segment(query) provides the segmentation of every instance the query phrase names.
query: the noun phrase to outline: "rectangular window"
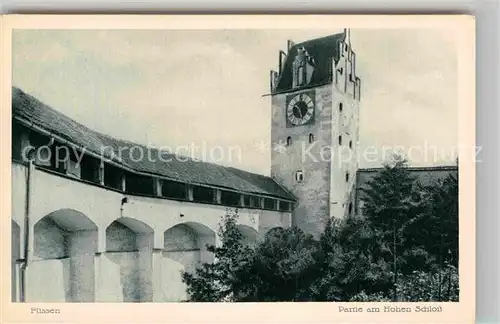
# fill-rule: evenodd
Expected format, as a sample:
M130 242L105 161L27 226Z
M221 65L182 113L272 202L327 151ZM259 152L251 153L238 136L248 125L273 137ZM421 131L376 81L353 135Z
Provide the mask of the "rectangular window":
M119 190L121 190L122 184L122 178L123 170L120 169L112 165L108 164L104 164L104 184L105 186Z
M80 166L81 160L79 163L78 159L80 156L81 152L77 152L77 154L75 154L74 148L70 148L69 154L69 158L67 162L67 171L66 169L67 174L76 178L81 178L81 164ZM78 153L78 157L77 158L77 155Z
M280 211L290 211L291 209L291 203L286 201L280 201L279 208Z
M265 198L264 201L264 207L265 209L276 210L276 205L277 201L275 199L269 198Z
M54 141L50 146L50 154L49 152L50 160L50 168L60 173L67 174L68 168L70 163L71 155L73 148L56 141ZM73 158L73 162L76 161L76 158ZM47 151L46 149L42 151Z
M187 199L187 185L183 183L179 182L172 181L166 180L160 180L162 184L162 188L161 195L164 197L178 199Z
M126 173L126 185L127 183L126 191L133 194L146 195L155 195L154 188L154 178L147 176L134 174L132 173Z
M99 169L100 163L99 159L92 157L94 156L84 155L81 161L81 179L92 182L97 183L101 182L100 181L99 176Z
M233 206L239 206L241 205L240 200L240 194L235 192L227 191L221 191L221 203L222 205Z
M23 159L28 157L23 157L23 142L22 144L23 138L23 134L28 134L28 130L23 126L17 123L12 122L12 127L12 159L19 161L27 161L27 159L25 160Z
M211 188L198 186L193 186L193 200L196 202L214 203L215 201L215 190Z
M254 196L246 196L245 199L245 205L254 208L260 208L260 197Z

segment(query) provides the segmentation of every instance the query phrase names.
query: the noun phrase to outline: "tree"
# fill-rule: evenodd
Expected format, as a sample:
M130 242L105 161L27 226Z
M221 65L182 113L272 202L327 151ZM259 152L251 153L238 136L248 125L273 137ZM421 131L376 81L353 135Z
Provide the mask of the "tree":
M418 214L419 200L415 194L415 178L407 168L407 161L400 156L395 155L391 162L385 164L381 172L367 183L367 187L362 189L363 215L369 228L371 244L369 244L369 250L365 252L370 260L372 269L383 271L391 264L393 300L398 300L396 288L399 275L407 271L404 257L405 253L404 230L407 223Z
M446 261L457 267L458 265L458 199L458 175L451 174L434 184L427 187L427 195L425 212L416 224L418 227L424 227L426 238L420 236L422 246L436 257L442 266Z
M341 247L340 264L337 268L337 272L339 277L340 288L343 293L342 298L343 301L348 301L360 294L374 295L380 293L384 294L391 289L393 278L391 268L392 263L379 256L380 247L377 238L377 230L367 218L363 215L355 215L346 219L339 231L339 243Z
M238 211L227 214L219 228L220 245L207 247L214 255L216 262L212 264L205 263L193 273L183 273L183 280L188 285L189 301L403 301L458 301L458 178L452 174L437 183L425 186L421 185L408 169L405 159L397 156L362 188L362 213L351 216L342 221L330 219L318 241L297 227L273 229L253 249L242 244L242 234L236 226Z
M215 263L204 263L192 273L186 272L182 272L182 279L186 284L189 297L188 301L203 302L233 301L245 294L245 290L248 286L247 278L249 269L254 255L250 247L243 245L242 241L243 235L237 227L238 210L228 210L219 227L218 235L221 241L219 246L207 245L207 250L214 254Z
M413 222L407 226L408 235L411 235L412 243L418 249L427 253L425 259L426 267L421 269L429 273L434 273L437 279L425 281L429 289L436 292L433 300L440 301L449 300L454 297L453 293L449 293L450 287L458 286L458 277L456 277L456 283L453 283L454 277L447 273L455 273L458 265L458 176L454 174L450 174L445 178L425 187L425 192L422 211L419 216ZM448 278L446 283L443 278Z
M270 231L266 236L263 242L260 243L255 250L254 262L251 269L253 285L256 288L254 294L254 301L302 301L311 300L310 288L317 275L314 260L314 255L317 250L317 243L311 235L306 234L297 227L293 227L285 229L278 229Z
M459 287L458 272L456 267L448 263L445 263L444 267L435 269L426 272L422 271L415 271L412 275L407 275L398 282L397 287L398 293L401 297L402 301L406 302L457 301L459 300Z

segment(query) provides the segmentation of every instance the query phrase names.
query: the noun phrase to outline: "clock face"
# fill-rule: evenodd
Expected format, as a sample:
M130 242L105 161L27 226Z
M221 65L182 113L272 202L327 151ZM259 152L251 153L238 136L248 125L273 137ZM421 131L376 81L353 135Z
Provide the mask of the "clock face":
M314 114L314 102L312 98L307 94L299 94L290 99L287 105L286 111L287 119L291 125L297 126L305 124L313 120Z

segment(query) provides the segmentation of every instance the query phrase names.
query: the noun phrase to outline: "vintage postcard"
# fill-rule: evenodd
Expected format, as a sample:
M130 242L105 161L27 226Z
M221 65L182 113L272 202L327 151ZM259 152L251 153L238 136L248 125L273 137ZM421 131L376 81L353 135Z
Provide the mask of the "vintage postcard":
M2 157L2 322L200 322L215 323L436 322L474 323L475 289L475 49L475 22L472 16L219 15L109 16L20 15L2 17L1 69Z

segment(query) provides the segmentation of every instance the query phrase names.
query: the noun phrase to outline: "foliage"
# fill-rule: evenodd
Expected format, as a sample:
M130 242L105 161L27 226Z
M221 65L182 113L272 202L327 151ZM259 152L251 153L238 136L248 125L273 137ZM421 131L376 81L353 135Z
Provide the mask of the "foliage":
M419 246L426 251L442 266L446 261L457 267L458 264L458 176L451 174L438 183L424 188L423 211L412 223L408 225L408 229L413 233L412 239L414 244Z
M204 264L192 274L183 273L183 278L188 287L191 301L458 301L458 179L453 174L436 183L422 186L407 168L407 161L396 155L391 163L385 164L383 170L371 179L362 191L362 213L348 217L344 220L329 220L323 232L317 240L295 227L271 230L253 249L242 244L242 235L236 226L237 214L227 215L220 227L219 234L221 242L220 247L208 246L217 261L213 264Z
M361 291L361 292L353 296L349 301L352 302L388 302L392 300L384 295L386 294L380 292L368 295L365 291Z
M317 250L317 243L311 235L306 235L303 231L296 227L284 229L277 229L268 233L263 241L258 246L255 251L254 263L251 270L253 275L253 284L255 288L254 296L254 300L263 301L303 301L309 299L309 288L316 275L315 271L314 256Z
M186 272L182 272L182 278L187 286L187 292L189 296L189 301L204 302L227 301L233 301L246 287L244 278L248 275L249 265L252 262L253 252L251 248L243 245L242 241L243 235L237 227L238 210L230 211L224 216L223 221L220 225L218 235L221 240L220 246L208 245L207 250L213 254L216 262L210 263L204 263L192 273Z
M445 267L436 269L430 272L416 271L413 274L405 276L406 277L397 284L398 293L404 302L419 302L458 301L459 297L459 287L458 272L456 267L450 264L446 264Z

